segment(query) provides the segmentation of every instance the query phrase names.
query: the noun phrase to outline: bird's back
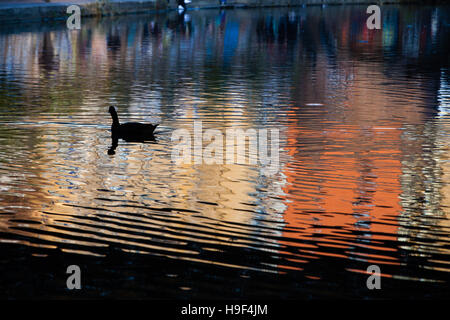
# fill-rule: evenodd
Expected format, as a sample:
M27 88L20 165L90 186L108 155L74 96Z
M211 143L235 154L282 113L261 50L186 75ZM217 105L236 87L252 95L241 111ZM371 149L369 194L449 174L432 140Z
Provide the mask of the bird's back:
M135 122L131 122L127 123L121 124L118 130L119 137L120 137L126 140L129 139L144 139L148 138L153 137L153 133L157 125L139 123Z
M153 132L156 126L155 126L151 124L146 124L135 122L129 122L120 125L120 130L123 131L141 133L145 133L149 131Z

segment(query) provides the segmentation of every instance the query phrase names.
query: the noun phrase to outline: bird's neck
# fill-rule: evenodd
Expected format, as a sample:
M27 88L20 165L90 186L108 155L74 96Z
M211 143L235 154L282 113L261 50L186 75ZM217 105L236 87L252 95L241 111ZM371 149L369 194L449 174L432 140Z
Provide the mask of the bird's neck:
M120 126L120 125L119 121L118 116L115 110L111 112L112 120L113 120L112 127L116 127Z

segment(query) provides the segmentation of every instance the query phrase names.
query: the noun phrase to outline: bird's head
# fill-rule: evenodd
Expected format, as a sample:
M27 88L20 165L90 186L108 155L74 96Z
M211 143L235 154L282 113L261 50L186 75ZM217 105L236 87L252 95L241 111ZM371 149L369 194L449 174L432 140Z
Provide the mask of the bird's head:
M109 109L109 113L112 114L116 112L115 107L114 106L110 106Z

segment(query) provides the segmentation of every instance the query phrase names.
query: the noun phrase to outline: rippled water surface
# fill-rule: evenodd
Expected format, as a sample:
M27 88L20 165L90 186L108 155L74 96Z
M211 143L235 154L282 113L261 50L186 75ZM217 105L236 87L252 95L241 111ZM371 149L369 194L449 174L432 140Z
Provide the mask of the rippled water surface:
M83 19L81 31L67 31L64 21L35 25L5 25L0 31L0 297L117 297L174 298L271 297L285 298L338 297L447 297L450 274L450 109L449 64L450 12L448 7L382 7L382 30L367 31L365 7L350 6L246 10L204 10L141 16L126 16L96 20ZM174 145L172 134L179 128L193 133L193 121L202 122L203 129L217 129L224 134L228 128L279 129L279 172L266 176L261 164L177 164L170 158ZM160 123L156 131L156 141L141 143L120 141L113 156L106 152L111 145L109 105L116 105L121 120ZM83 270L83 292L71 293L65 287L67 265L76 264ZM382 272L382 290L371 291L366 288L367 266L377 264Z

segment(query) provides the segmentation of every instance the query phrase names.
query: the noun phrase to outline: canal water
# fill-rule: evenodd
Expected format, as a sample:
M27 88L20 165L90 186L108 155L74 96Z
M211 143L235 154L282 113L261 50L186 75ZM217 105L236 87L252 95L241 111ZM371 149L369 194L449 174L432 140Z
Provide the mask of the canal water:
M367 30L365 6L319 6L265 9L203 10L81 20L81 31L68 31L64 21L0 26L0 297L27 298L250 298L382 298L447 297L450 274L450 106L449 63L450 11L448 7L383 6L381 30ZM224 135L227 129L273 130L279 132L278 167L269 175L261 163L177 163L173 158L175 132L194 133L194 124L201 122L203 132L211 128ZM111 143L109 105L116 105L121 121L159 123L154 140L143 143L120 141L111 155ZM67 266L79 265L82 273L82 290L67 290ZM366 269L373 264L381 270L381 290L368 290Z

